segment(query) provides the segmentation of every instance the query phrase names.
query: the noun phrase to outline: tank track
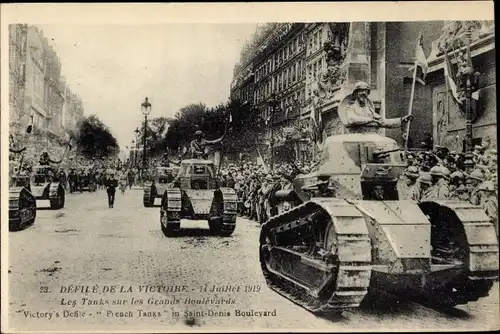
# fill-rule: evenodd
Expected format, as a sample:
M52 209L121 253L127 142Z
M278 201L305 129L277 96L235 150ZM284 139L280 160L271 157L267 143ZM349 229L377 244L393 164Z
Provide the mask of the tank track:
M461 250L452 253L452 257L458 254L459 260L468 265L463 275L443 286L425 291L425 296L429 303L450 307L478 300L480 298L488 296L495 280L498 280L498 241L494 232L494 227L491 221L480 207L461 201L439 201L424 203L421 207L427 215L432 205L440 205L441 217L437 217L441 221L451 210L460 221L444 219L453 224L461 224L463 228L459 226L450 226L455 231L453 239Z
M36 200L34 196L25 188L16 188L18 187L9 189L9 231L15 231L20 230L34 223L36 216Z
M180 223L182 207L181 203L182 197L180 190L175 188L176 189L171 189L165 192L162 198L160 213L160 226L162 231L165 236L169 237L174 236L176 232L180 229Z
M285 213L272 218L262 226L260 241L260 258L261 268L267 284L273 290L300 306L313 313L340 313L345 310L358 307L361 302L367 294L370 282L371 272L371 260L370 241L364 218L356 209L343 200L333 199L316 199L296 207ZM291 248L271 245L271 250L274 246L300 257L300 262L311 267L323 267L323 279L319 286L309 286L286 274L273 270L267 262L265 251L269 250L270 239L276 239L270 243L275 243L281 233L298 229L298 239L303 241L306 235L302 233L305 229L314 228L320 227L314 244L304 253L298 253ZM330 252L331 247L336 250Z

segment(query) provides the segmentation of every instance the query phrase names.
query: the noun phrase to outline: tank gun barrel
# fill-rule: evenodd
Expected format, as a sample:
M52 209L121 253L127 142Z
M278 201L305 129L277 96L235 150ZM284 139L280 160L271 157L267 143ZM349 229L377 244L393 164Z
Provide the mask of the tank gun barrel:
M380 151L377 151L373 152L373 156L375 160L376 159L383 156L384 155L390 153L397 152L402 150L401 148L398 148L394 149Z

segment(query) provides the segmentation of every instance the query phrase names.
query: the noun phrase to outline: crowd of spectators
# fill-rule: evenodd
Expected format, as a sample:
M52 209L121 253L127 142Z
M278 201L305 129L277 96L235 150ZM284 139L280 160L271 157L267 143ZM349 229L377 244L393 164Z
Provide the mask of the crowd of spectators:
M497 152L487 139L483 144L474 147L472 168L466 166L466 157L464 153L451 151L445 147L437 146L430 150L411 151L407 153L406 160L408 166L398 182L399 194L400 199L409 199L419 202L429 200L455 199L469 202L474 205L481 206L493 221L498 232ZM262 223L271 215L274 206L272 194L279 189L292 189L292 179L298 174L311 172L318 163L312 160L310 164L304 165L298 163L278 163L274 165L273 171L269 171L264 164L259 165L254 162L245 162L223 166L220 171L222 186L234 188L240 200L239 213Z

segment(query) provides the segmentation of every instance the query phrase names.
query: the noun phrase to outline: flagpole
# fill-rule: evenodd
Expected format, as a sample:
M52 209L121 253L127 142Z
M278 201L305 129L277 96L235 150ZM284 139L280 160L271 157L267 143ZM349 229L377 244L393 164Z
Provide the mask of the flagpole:
M409 117L412 113L414 95L416 83L417 68L418 66L416 60L414 68L412 85L409 106L408 115ZM411 119L408 119L405 136L405 154L408 150L409 132L410 131Z

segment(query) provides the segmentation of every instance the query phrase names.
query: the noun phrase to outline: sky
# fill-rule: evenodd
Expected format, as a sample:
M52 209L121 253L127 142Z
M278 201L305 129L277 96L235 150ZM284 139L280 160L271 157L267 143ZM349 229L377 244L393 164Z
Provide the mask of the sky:
M81 97L86 116L95 114L110 128L122 149L130 145L135 135L133 131L142 123L141 104L147 96L153 107L149 118L174 115L179 109L188 104L202 102L210 107L227 101L233 74L234 65L238 62L241 48L255 31L257 24L174 24L152 25L39 25L61 60L62 72L71 90Z

